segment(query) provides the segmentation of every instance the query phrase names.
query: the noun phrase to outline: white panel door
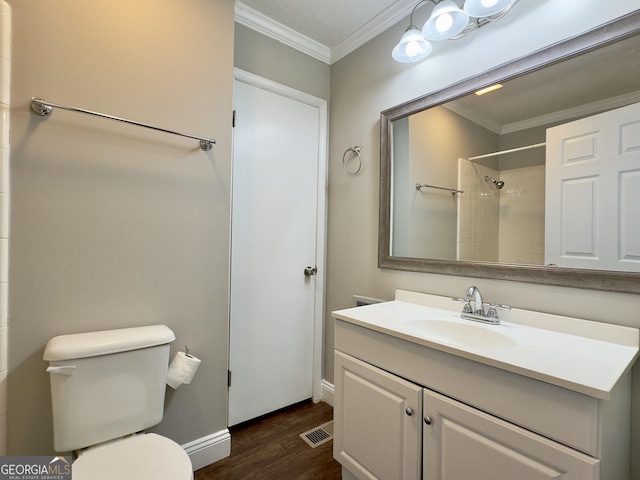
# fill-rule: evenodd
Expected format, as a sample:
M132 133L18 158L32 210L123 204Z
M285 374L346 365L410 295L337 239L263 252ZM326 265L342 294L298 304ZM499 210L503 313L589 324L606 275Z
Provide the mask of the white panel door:
M423 443L423 480L596 480L599 476L599 460L593 458L494 417L437 393L424 389L423 409L425 419Z
M559 266L640 272L640 103L638 103L547 129L546 166L545 263Z
M318 255L319 188L321 109L283 95L236 80L234 97L237 119L234 131L233 199L230 301L230 358L231 384L229 390L229 425L233 425L312 397L314 362L314 318L316 310L316 285L320 276L305 276L304 271L307 266L315 267Z

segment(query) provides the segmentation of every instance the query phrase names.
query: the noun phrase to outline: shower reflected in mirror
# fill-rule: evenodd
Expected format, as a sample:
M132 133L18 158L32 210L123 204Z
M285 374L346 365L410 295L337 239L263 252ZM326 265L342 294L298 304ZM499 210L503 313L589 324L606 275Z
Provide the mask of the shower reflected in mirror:
M485 176L484 178L486 182L490 182L494 184L498 190L500 190L504 187L505 183L502 181L498 181L493 178L489 176Z

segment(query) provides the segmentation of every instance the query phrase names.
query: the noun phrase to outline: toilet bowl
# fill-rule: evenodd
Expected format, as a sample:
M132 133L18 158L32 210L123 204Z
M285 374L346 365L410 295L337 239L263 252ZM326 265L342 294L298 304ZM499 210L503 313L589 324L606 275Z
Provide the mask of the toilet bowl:
M72 475L74 480L138 480L142 479L167 480L193 480L192 464L184 449L168 438L152 433L135 435L122 439L112 441L83 451L72 466Z
M163 416L170 343L175 339L174 333L164 325L151 326L56 336L48 341L43 357L49 364L53 417L54 447L57 452L75 451L78 457L72 464L72 480L193 480L193 469L190 458L183 448L172 440L154 433L139 433L160 423Z

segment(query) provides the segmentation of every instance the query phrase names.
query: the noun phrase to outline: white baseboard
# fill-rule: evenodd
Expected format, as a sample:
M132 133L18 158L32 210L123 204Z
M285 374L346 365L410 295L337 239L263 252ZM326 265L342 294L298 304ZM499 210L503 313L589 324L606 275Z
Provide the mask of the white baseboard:
M334 385L323 379L321 382L321 387L322 391L321 396L321 400L327 403L332 406L334 405Z
M216 433L206 436L183 445L182 446L189 456L191 460L194 471L209 465L229 456L231 451L231 438L228 428Z
M231 451L231 436L227 428L216 433L212 434L182 445L183 449L187 452L192 462L194 471L207 466L229 456ZM321 400L333 406L334 402L334 385L322 379L321 384Z

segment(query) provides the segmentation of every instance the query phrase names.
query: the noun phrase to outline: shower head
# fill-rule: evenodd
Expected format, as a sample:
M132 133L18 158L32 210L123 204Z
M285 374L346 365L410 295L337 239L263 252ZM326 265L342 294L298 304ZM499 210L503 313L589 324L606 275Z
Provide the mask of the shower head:
M504 186L505 185L503 181L497 181L493 178L488 176L485 176L485 181L487 182L491 182L495 185L498 190L502 189Z

